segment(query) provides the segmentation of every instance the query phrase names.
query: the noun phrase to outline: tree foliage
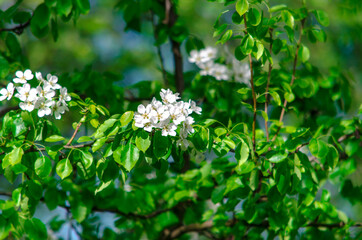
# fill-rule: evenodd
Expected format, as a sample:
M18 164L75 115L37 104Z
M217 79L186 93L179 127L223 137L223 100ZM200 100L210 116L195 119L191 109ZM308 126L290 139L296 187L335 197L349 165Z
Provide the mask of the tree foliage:
M123 88L116 84L117 73L93 71L88 65L83 71L63 72L59 77L59 83L67 87L72 99L69 103L69 111L62 116L62 120L72 116L80 119L72 124L73 134L67 134L65 125L60 125L54 117L40 117L33 111L19 110L17 98L2 102L0 140L0 173L11 186L1 190L0 211L0 238L18 239L25 236L31 239L46 239L58 236L67 228L81 239L191 239L192 235L207 239L256 239L269 238L326 239L359 238L361 224L350 218L331 201L331 193L323 186L328 181L340 186L340 194L354 205L362 200L362 188L347 177L355 171L362 153L360 140L362 108L352 116L347 114L353 99L350 82L344 72L334 68L327 74L309 61L313 53L308 46L327 42L326 28L330 23L328 16L322 9L309 9L304 0L295 7L259 0L205 0L202 4L218 4L226 7L227 11L220 11L213 24L216 47L225 49L224 54L214 58L215 64L229 69L233 62L248 64L248 81L237 81L234 68L225 81L211 74L184 70L185 61L207 48L202 39L190 33L178 12L179 0L119 0L114 2L114 9L121 12L126 25L124 31L142 31L142 26L149 26L153 36L163 79L142 81ZM16 70L26 70L32 64L18 39L28 29L40 41L51 36L55 42L59 37L58 24L71 25L89 13L92 8L89 0L46 0L30 11L23 10L21 0L0 11L0 39L2 47L0 54L0 79L4 87L13 80ZM136 126L137 106L151 102L153 96L160 101L159 91L169 88L179 93L184 101L195 100L203 113L195 117L192 133L187 138L188 146L180 145L181 126L176 131L176 136L164 134L160 129L155 128L150 131ZM45 206L52 212L63 210L67 213L46 221L39 213L39 206ZM163 55L166 45L172 55L173 71L165 70ZM113 227L104 227L105 213L111 213Z

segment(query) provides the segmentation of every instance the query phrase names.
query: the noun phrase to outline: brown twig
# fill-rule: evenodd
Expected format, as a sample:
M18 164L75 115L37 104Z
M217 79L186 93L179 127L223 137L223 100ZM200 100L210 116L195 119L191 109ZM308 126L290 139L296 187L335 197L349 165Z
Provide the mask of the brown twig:
M270 82L272 69L272 65L270 61L269 62L268 77L267 81L265 97L265 112L268 117L268 103L269 105L268 96ZM269 28L270 40L270 54L272 53L273 37L272 32L273 34L273 29L271 28ZM270 138L269 140L268 122L265 118L265 128L267 140L269 142Z
M65 146L70 146L75 137L79 130L81 125L82 125L82 122L79 122L76 127L74 132L72 136Z
M293 68L292 77L290 85L292 87L293 84L295 80L296 69L298 57L298 54L301 43L302 38L305 19L302 19L301 22L300 33L298 41L294 59ZM280 123L282 123L285 112L285 111L287 104L287 100L285 99L284 101L283 108L280 115L279 122ZM281 124L277 129L276 133L273 138L272 141L276 141L275 140L278 135L281 128Z
M12 28L4 28L0 29L0 32L9 31L9 32L13 32L19 35L23 33L24 29L30 25L31 19L31 17L28 21L23 24L21 24Z
M255 153L256 149L256 142L255 135L256 129L255 131L256 125L256 116L257 106L256 99L256 95L254 87L253 70L252 59L251 52L249 55L249 59L250 71L251 75L250 82L252 90L253 102L253 115L252 134L253 150ZM245 14L243 15L244 19L245 28L245 32L247 35L247 23Z

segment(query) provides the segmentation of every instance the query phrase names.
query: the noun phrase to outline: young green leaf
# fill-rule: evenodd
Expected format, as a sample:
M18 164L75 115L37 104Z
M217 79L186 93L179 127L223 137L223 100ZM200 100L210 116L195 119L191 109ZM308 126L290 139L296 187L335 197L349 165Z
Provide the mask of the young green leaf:
M63 159L57 163L56 167L56 171L59 176L63 179L67 177L72 173L73 169L69 159L67 158L65 159Z
M241 16L248 10L249 4L247 0L237 0L236 5L236 10L239 14Z
M128 142L124 148L122 149L121 156L121 164L128 172L131 171L139 159L139 149L135 146L133 145L132 141L128 141Z

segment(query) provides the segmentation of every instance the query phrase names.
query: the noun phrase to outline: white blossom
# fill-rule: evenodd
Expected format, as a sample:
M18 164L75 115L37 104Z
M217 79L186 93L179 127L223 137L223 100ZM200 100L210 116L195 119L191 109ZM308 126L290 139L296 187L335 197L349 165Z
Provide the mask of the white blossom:
M235 59L234 58L232 62L234 77L236 82L244 83L249 86L250 86L250 80L251 74L249 65L245 63L241 63L241 62Z
M228 75L228 70L226 66L221 64L214 64L214 66L212 70L212 74L210 74L218 80L228 80L229 76Z
M35 88L31 88L30 84L27 83L22 86L23 87L18 87L16 88L18 92L18 93L15 94L15 97L19 98L22 101L35 101L37 97L37 90Z
M38 110L38 116L41 117L45 116L46 115L50 115L52 112L51 108L53 105L54 100L48 100L43 97L40 97L36 100L35 104L35 108L39 109Z
M178 131L175 131L179 128L179 138L176 143L180 146L182 150L186 150L190 146L190 142L186 138L195 131L192 126L194 119L189 115L194 112L201 114L201 108L196 106L195 102L191 100L187 102L182 101L178 101L180 98L178 93L174 93L170 90L161 89L160 95L162 102L153 98L151 103L146 106L141 104L139 105L134 117L136 127L142 128L146 131L150 132L154 130L157 131L161 131L162 136L176 136Z
M171 104L176 102L176 101L181 98L178 95L180 94L178 93L173 94L173 92L171 90L167 89L168 90L162 89L161 88L161 92L160 95L162 99L163 103L167 104Z
M58 77L54 75L48 74L47 77L47 81L45 81L44 86L45 90L46 89L50 88L54 90L59 89L62 87L57 83L58 79Z
M2 101L6 99L9 100L12 98L14 91L15 88L13 83L9 83L6 88L1 89L0 92L1 96L0 97L0 101Z
M205 61L203 62L207 62L215 59L217 54L217 49L212 47L207 47L207 48L200 50L200 52L201 58Z
M60 88L59 101L60 101L64 103L65 105L66 103L66 102L71 100L71 98L70 96L67 92L67 88L63 87Z
M37 87L33 87L26 81L35 78L31 70L28 69L23 72L21 71L16 71L16 78L13 79L13 83L9 83L6 89L4 88L0 90L0 101L7 100L11 99L16 88L16 92L14 96L20 100L19 107L23 110L31 112L31 111L36 110L39 117L45 117L43 116L54 114L56 119L60 119L62 114L69 110L67 102L71 100L71 96L67 93L67 89L63 87L57 83L58 79L56 76L49 74L47 76L47 80L45 80L40 72L36 72L35 75L39 82ZM15 87L14 83L18 84ZM57 94L58 90L59 92L58 97Z
M15 83L19 83L24 84L28 82L26 81L33 79L34 75L32 74L31 70L28 69L23 72L22 71L18 71L15 73L16 77L16 78L13 79L14 84Z
M65 105L63 105L63 102L59 101L57 102L53 101L53 103L51 107L51 111L54 115L56 119L61 119L61 114L63 114L66 112L64 111L69 111L68 107Z

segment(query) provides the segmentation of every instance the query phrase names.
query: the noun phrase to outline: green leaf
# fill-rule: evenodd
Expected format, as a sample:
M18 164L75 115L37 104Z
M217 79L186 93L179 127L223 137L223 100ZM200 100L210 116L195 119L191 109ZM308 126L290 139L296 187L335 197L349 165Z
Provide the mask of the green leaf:
M283 4L279 4L281 5L276 5L270 8L269 11L271 13L279 11L286 9L287 9L287 5Z
M7 60L1 56L0 57L0 78L5 78L8 74L10 70L10 68L9 64Z
M337 166L339 159L339 154L337 150L334 146L329 144L329 148L328 153L325 158L326 158L327 161L329 166L333 169L334 168Z
M250 185L249 185L253 192L254 191L257 189L259 182L259 170L257 169L255 169L251 172L250 177Z
M50 159L48 157L42 156L43 157L39 157L35 162L35 166L34 164L35 173L41 178L44 178L48 176L51 172L52 168L52 164Z
M281 162L287 158L288 154L288 152L280 152L270 151L272 152L268 152L266 156L267 160L271 161L269 162L277 163Z
M104 136L106 134L104 134L109 128L113 127L113 126L117 121L117 119L114 119L112 118L105 121L105 122L98 127L94 135L95 138L99 138Z
M79 137L80 138L76 141L79 143L91 141L95 140L94 139L88 136L83 136Z
M246 143L242 140L237 146L235 150L235 157L238 163L238 165L239 167L246 162L249 156L249 149Z
M223 35L220 40L218 40L216 44L220 43L223 44L228 41L231 37L233 33L231 29L230 29L226 31Z
M298 54L301 59L303 63L309 60L310 56L310 52L308 48L304 45L303 44L299 50L299 53Z
M246 34L248 35L245 35L242 41L240 47L241 45L241 50L244 55L250 54L252 51L254 46L254 42L255 43L253 38L250 34Z
M259 41L256 42L257 52L255 52L257 53L253 52L254 57L258 60L260 59L264 52L264 45Z
M11 165L13 166L21 162L22 157L24 153L23 149L19 147L15 148L9 153L8 159L10 164Z
M120 119L121 125L122 127L125 126L131 122L133 118L134 114L134 112L132 111L128 111L126 112L122 115Z
M247 0L237 0L236 5L236 10L239 14L241 16L248 10L249 4Z
M151 143L150 137L148 133L145 131L140 131L137 135L135 141L136 145L138 149L145 153L148 148L150 147Z
M72 173L73 169L69 159L67 158L65 159L63 159L57 163L56 167L56 171L59 176L63 179L67 177Z
M153 140L153 151L154 155L158 158L161 158L165 156L168 152L170 145L169 141L170 142L168 137L162 136L162 135L161 131L157 131L154 133Z
M222 24L222 25L216 28L213 34L213 37L215 37L219 35L225 31L227 27L227 24Z
M90 4L89 0L76 0L76 2L77 6L80 11L80 13L85 14L87 14L89 12L90 8Z
M43 28L48 25L49 19L50 21L50 14L51 14L50 10L47 5L43 3L44 4L41 4L35 9L30 23L38 28Z
M282 48L283 44L283 42L279 39L278 38L273 40L272 52L276 55L279 53Z
M284 95L285 99L289 102L290 102L294 101L295 97L293 93L291 92L285 92Z
M54 142L63 141L65 138L62 136L57 135L53 135L45 139L46 142Z
M93 145L92 148L92 152L95 152L101 148L106 142L108 138L107 137L104 137L97 139Z
M329 151L328 145L324 142L320 140L313 138L309 143L308 147L313 155L319 158L324 158L328 153L328 149Z
M82 163L83 163L85 168L87 169L92 165L93 161L93 157L91 153L90 152L81 150L81 157Z
M271 95L278 106L282 105L281 104L281 100L280 97L278 93L274 91L270 91L270 95Z
M124 148L122 148L121 157L121 164L128 172L131 171L139 159L139 149L133 145L131 141L128 141L128 142Z
M287 26L289 26L291 28L295 27L294 26L294 18L293 16L289 11L285 10L286 11L282 11L281 16L282 14L283 19Z
M260 24L262 17L262 16L259 11L255 8L250 8L248 12L248 19L250 24L254 26L256 26Z
M46 227L42 221L36 218L32 218L30 219L26 219L24 225L24 229L26 233L30 239L47 239L48 235L47 236L47 231Z
M57 0L57 4L56 7L57 11L60 15L64 14L62 15L68 16L71 11L73 6L72 5L72 0Z
M19 42L17 38L12 32L8 33L5 41L6 45L12 56L15 56L21 53L21 48Z
M313 14L317 17L316 18L321 25L327 27L329 24L329 18L327 13L321 10L317 10L313 12L315 13Z
M248 173L252 171L255 167L255 166L254 162L250 161L248 161L246 162L240 166L237 166L235 169L236 173L240 175Z

